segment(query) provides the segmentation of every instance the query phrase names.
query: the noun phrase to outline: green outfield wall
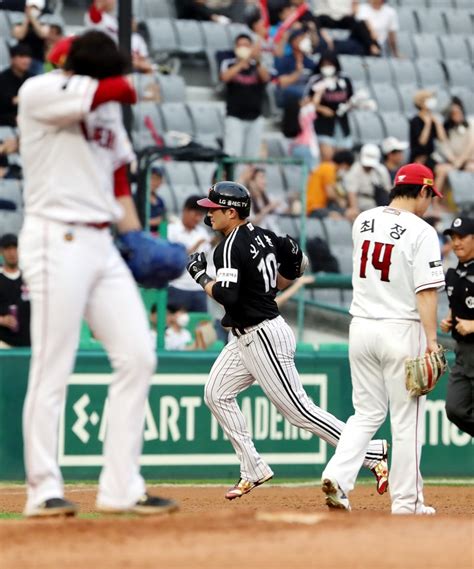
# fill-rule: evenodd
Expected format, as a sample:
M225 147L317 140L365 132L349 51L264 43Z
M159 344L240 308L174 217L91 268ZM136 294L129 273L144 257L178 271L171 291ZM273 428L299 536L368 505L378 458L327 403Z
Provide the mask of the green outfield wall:
M143 473L149 478L204 479L238 477L238 466L231 446L206 407L203 398L203 388L208 373L217 354L189 352L159 354L159 372L154 376L147 405L142 459ZM66 479L90 479L96 477L102 464L102 445L107 427L107 385L110 379L110 366L103 351L81 351L78 355L74 373L70 379L66 406L61 420L58 459ZM253 386L238 398L247 419L258 450L266 457L278 476L287 477L319 477L324 466L332 454L332 449L319 439L288 424L270 403L258 386ZM0 480L23 480L21 416L27 381L29 350L0 350ZM472 476L474 472L471 438L460 431L447 420L444 410L446 382L446 376L429 398L425 418L425 442L422 466L425 476L456 477ZM344 420L351 414L351 390L347 351L323 350L298 354L297 365L307 392L317 404ZM385 424L380 433L389 437L389 427Z

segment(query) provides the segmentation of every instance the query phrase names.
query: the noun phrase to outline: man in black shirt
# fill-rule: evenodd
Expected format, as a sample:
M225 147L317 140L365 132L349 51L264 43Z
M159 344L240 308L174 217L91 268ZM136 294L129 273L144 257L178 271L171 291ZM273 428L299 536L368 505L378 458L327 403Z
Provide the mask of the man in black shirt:
M211 187L208 198L199 200L198 204L209 210L207 220L215 231L223 232L224 238L215 249L214 256L216 279L211 279L206 272L207 263L204 253L195 253L189 258L188 271L209 296L224 306L226 312L221 324L232 329L233 340L227 344L213 365L205 390L205 401L233 445L241 464L241 479L225 494L228 500L240 497L273 477L273 472L256 450L247 428L244 417L236 401L237 395L256 381L281 414L294 425L312 432L333 446L338 443L344 423L314 404L305 392L294 363L296 343L292 330L280 315L275 299L278 290L285 288L303 273L308 263L296 242L289 237L280 237L247 221L251 204L250 194L245 187L234 182L220 182ZM387 453L387 441L378 440L370 442L364 463L376 476L378 493L384 493L388 486Z
M18 265L17 237L12 234L5 234L0 240L0 253L3 257L4 264L0 269L0 347L11 347L30 346L30 306L28 290L23 282Z
M28 70L31 64L31 52L28 46L18 44L10 49L11 66L0 73L0 126L7 126L16 127L17 123L16 119L18 110L18 92L23 83L30 77Z
M448 270L446 276L446 287L450 306L450 310L447 316L441 323L441 329L445 332L451 331L453 337L456 341L456 360L449 377L446 401L446 412L449 419L460 429L474 437L474 427L473 403L474 395L474 219L466 216L456 218L453 222L451 227L443 233L451 236L454 251L460 261L457 268Z
M265 87L272 77L261 61L261 50L259 45L253 43L252 39L248 34L242 33L235 40L234 56L223 60L220 69L220 78L227 85L226 96L227 115L225 121L224 151L231 156L259 157L260 147L263 126L262 108L265 95Z

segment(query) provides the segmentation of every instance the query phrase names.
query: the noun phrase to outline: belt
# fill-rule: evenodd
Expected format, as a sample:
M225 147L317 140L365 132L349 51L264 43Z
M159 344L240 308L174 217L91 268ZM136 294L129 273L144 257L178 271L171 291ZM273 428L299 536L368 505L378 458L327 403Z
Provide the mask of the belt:
M104 229L108 228L112 225L111 224L110 222L102 222L96 223L88 222L90 223L74 222L67 222L68 225L90 227L101 230Z

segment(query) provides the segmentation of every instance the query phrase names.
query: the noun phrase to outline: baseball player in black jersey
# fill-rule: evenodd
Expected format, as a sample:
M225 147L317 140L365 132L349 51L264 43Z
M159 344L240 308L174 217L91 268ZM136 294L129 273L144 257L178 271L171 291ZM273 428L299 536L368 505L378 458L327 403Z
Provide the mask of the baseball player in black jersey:
M307 258L292 237L280 237L272 232L253 225L246 220L250 212L251 199L248 190L238 183L225 181L211 187L208 197L197 202L209 211L205 220L214 230L224 233L224 238L213 253L217 279L211 279L206 272L207 263L204 253L195 253L190 256L187 268L192 277L200 284L209 296L224 306L226 312L221 324L232 329L233 339L225 347L213 365L205 390L206 403L233 445L240 462L241 478L224 496L230 500L240 497L273 477L273 472L258 453L251 438L242 413L236 402L237 395L256 381L270 400L290 423L313 433L333 446L337 445L344 423L314 404L305 392L294 363L296 344L292 330L280 315L275 299L277 293L303 274L308 264ZM377 439L369 444L364 463L376 476L378 493L383 494L388 487L387 441Z

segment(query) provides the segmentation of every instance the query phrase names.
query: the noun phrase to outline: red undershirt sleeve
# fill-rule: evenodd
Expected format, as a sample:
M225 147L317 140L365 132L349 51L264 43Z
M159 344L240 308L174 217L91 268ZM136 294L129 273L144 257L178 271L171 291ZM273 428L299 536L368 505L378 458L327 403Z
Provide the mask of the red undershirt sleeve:
M127 165L123 165L114 171L114 193L117 198L131 195L131 191L128 179L127 169Z
M93 110L102 104L113 101L125 104L132 104L136 103L137 99L136 91L123 75L117 77L111 77L100 80L92 101L91 111Z

